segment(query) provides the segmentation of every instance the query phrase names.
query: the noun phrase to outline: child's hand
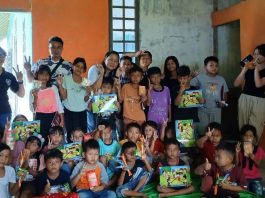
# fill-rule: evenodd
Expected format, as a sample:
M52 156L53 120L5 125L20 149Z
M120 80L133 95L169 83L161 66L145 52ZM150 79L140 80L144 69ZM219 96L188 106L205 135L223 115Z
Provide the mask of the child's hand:
M221 182L220 185L221 188L225 190L229 190L231 186L231 185L225 182Z
M206 161L204 165L204 169L205 171L209 171L211 168L211 162L210 164L207 158L206 157Z
M187 83L183 82L180 84L180 88L179 92L184 92L186 88L186 85L185 84Z
M200 74L200 70L195 70L191 72L191 77L193 78L199 75Z
M168 122L168 118L164 120L163 119L162 128L166 128Z
M56 145L53 144L49 136L48 137L48 150L56 148Z
M57 76L56 81L59 86L61 86L63 83L63 76L61 74Z
M86 172L88 168L88 166L86 162L85 162L82 168L79 173L80 175L84 175Z
M147 96L146 95L142 95L141 97L140 95L141 101L142 103L146 101L147 101Z
M47 184L46 184L44 189L44 193L47 194L50 192L51 188L51 186L49 181L47 178Z
M91 187L90 190L94 192L102 191L104 188L104 186L94 186L96 187Z
M6 130L10 128L10 122L8 117L7 117L5 125L5 128Z
M241 143L239 141L236 146L236 153L239 153L241 150Z
M206 100L202 97L200 98L199 99L199 103L201 104L205 104L206 102Z
M140 50L135 53L135 57L139 57L141 55L145 53L145 51L144 50Z
M98 125L98 129L99 131L103 131L105 129L105 125Z
M122 170L125 171L125 172L130 170L129 166L127 165L123 165Z
M208 130L205 135L209 138L211 138L214 130L215 130L213 127L212 131L209 126L208 129Z

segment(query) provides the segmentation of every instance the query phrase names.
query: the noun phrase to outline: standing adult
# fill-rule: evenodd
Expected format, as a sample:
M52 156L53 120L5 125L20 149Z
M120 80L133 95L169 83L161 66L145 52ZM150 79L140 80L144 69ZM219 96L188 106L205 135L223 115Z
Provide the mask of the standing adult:
M19 67L17 65L17 71L14 67L13 69L16 75L16 77L11 73L7 72L3 67L7 53L0 47L0 107L1 105L0 112L0 128L4 127L6 122L6 121L11 119L11 108L9 103L8 92L7 94L9 87L17 96L22 97L24 97L25 93L25 91L23 83L23 75L21 71L19 71Z
M49 52L50 56L47 58L42 59L38 60L31 68L30 57L27 59L25 56L25 61L24 66L27 72L27 77L30 83L31 82L33 81L35 72L38 71L39 66L42 65L48 65L51 71L51 80L53 84L56 80L56 76L59 75L69 75L71 72L72 64L68 61L67 61L62 58L63 46L64 42L63 41L60 37L55 36L50 38L48 42L49 48Z
M239 86L243 86L242 92L239 99L238 104L238 115L239 125L240 129L244 124L250 124L256 127L257 131L258 139L260 138L263 131L264 124L265 118L265 85L264 81L265 77L265 44L261 44L255 48L253 56L254 58L254 62L250 64L246 64L242 69L240 73L234 82L234 86L238 87Z

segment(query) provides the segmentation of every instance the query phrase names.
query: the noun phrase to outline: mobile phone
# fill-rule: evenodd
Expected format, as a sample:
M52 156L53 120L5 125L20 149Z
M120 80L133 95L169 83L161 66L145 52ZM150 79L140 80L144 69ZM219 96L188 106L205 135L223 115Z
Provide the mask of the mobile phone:
M248 63L250 62L255 58L250 54L241 61L240 62L241 67L243 67Z

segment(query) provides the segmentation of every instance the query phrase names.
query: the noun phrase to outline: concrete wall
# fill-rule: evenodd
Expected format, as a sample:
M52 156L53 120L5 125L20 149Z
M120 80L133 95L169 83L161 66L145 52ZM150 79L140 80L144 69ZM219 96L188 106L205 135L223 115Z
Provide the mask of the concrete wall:
M213 10L213 0L140 0L140 12L139 17L140 25L140 48L149 50L153 55L153 65L163 66L165 58L170 55L175 55L179 60L180 64L187 64L192 67L201 65L202 67L204 58L209 55L212 55L213 51L213 30L211 26L211 14Z

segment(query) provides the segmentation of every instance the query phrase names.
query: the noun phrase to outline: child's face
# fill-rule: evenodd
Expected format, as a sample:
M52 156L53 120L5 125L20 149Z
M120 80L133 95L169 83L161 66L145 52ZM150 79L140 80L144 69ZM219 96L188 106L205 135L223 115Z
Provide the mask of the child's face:
M99 155L99 150L97 149L92 149L90 148L86 150L85 154L85 158L86 162L90 165L96 165L97 161L98 163Z
M62 164L62 160L58 158L49 158L51 159L47 159L46 162L46 167L48 171L49 172L54 174L59 172Z
M214 129L214 130L210 139L210 140L215 147L219 145L220 142L222 137L221 132L220 130Z
M108 70L112 71L113 70L117 68L119 61L119 59L117 55L116 54L112 54L105 59L105 64Z
M81 76L85 71L85 66L83 62L79 62L74 65L73 66L73 73L78 76Z
M177 67L175 62L171 59L170 58L167 62L166 66L169 71L171 72L176 71Z
M136 159L136 153L135 155L136 151L136 148L134 147L130 148L128 148L124 151L124 155L127 162L134 162Z
M55 134L49 135L50 141L51 141L53 145L58 145L58 146L62 143L63 139L63 135L62 135L58 133L53 133Z
M252 131L251 132L250 130L246 132L243 137L243 141L246 142L250 142L254 143L255 138Z
M112 90L113 88L111 84L107 84L103 83L101 89L103 93L104 94L108 94L112 93Z
M83 131L79 130L75 130L72 134L71 139L73 142L82 142L84 134Z
M181 86L182 85L187 85L190 81L190 76L180 76L179 75L178 80Z
M54 41L50 43L49 44L49 51L51 56L55 58L60 58L62 54L63 49L63 45L59 42Z
M217 63L214 61L209 61L205 67L205 69L208 74L215 75L218 73L218 63Z
M103 141L106 140L111 140L112 138L112 131L111 127L108 127L104 129L101 134Z
M144 130L145 137L148 139L152 138L153 137L155 133L157 133L156 129L155 129L152 127L147 125Z
M167 144L166 150L165 150L167 158L172 160L177 159L178 156L180 152L178 145L172 144L168 145Z
M161 75L159 74L154 74L150 76L150 82L155 85L160 85L161 79Z
M11 150L6 149L4 151L3 149L0 153L0 168L2 168L6 165L7 165L9 161L10 151Z
M224 150L217 150L216 153L215 157L215 161L218 167L224 167L228 165L233 163L233 156L228 152Z
M175 136L174 137L174 133L173 129L170 128L165 131L165 136L168 138L174 138Z
M140 66L145 72L147 70L149 66L152 62L152 61L151 57L147 54L145 54L141 56L140 61Z
M137 71L132 73L131 72L130 77L131 83L135 84L139 84L139 83L142 79L142 73Z
M128 140L133 142L136 143L139 139L141 134L138 128L134 127L131 127L127 132L127 136Z
M26 122L28 120L26 119L22 116L17 116L19 117L15 117L17 118L13 121L18 122Z
M44 72L38 74L38 80L42 82L42 84L46 85L47 83L50 79L50 74L49 76L48 72L44 71Z
M130 61L126 59L122 60L120 63L120 67L125 69L126 74L133 66L131 62L132 61Z
M38 141L36 140L29 142L26 144L26 149L30 150L30 154L33 154L39 151L40 149L39 144L38 146Z

